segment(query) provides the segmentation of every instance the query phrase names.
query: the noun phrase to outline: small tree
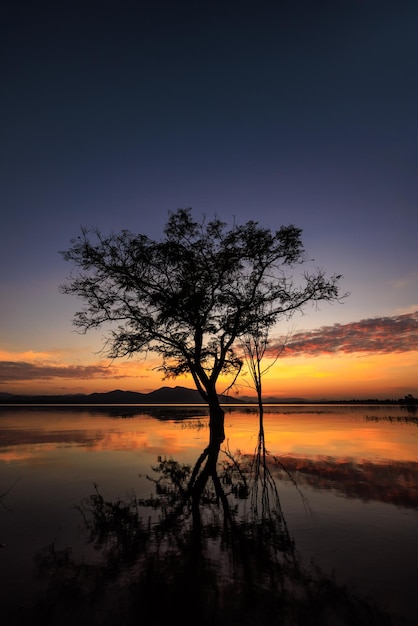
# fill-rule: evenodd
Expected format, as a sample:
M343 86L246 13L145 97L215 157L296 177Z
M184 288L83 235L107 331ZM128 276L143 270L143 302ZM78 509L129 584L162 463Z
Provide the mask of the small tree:
M300 229L290 225L273 232L252 221L226 229L225 223L216 218L199 223L193 219L191 209L181 209L169 214L162 241L153 241L146 236L125 231L105 237L98 231L83 229L68 251L62 253L65 259L73 263L78 269L61 288L63 293L76 295L85 301L85 307L75 315L74 325L84 331L112 323L104 348L110 358L135 355L151 350L162 357L161 370L167 378L190 373L202 398L209 405L211 442L224 440L224 413L219 402L217 385L221 376L230 375L235 382L243 363L235 348L236 342L256 329L270 328L278 320L300 310L309 302L340 300L338 274L327 279L322 270L304 274L300 282L295 284L291 268L305 261Z
M269 343L269 335L270 327L267 325L260 325L257 320L253 327L240 339L240 343L251 380L257 395L257 401L259 412L260 428L262 428L263 416L264 411L263 402L262 381L263 377L275 364L285 348L288 338L285 339L273 358L265 367L262 362Z

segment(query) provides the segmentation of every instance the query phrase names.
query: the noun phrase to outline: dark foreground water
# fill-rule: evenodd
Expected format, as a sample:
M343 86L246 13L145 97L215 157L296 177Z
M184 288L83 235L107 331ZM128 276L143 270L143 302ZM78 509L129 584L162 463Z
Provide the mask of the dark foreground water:
M418 415L396 406L314 406L268 406L261 429L257 413L250 407L226 409L226 440L216 454L204 455L210 435L205 407L0 407L0 614L3 624L109 625L114 624L205 624L350 625L418 624Z

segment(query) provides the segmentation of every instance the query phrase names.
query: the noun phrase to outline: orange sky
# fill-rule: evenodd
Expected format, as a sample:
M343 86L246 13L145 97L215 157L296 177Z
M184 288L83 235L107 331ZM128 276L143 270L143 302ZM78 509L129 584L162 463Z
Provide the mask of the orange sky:
M341 354L313 356L295 356L281 357L265 375L263 385L265 396L274 395L281 397L300 397L313 400L327 399L396 398L402 397L408 393L418 396L418 349L405 352L384 354L366 353ZM65 354L53 353L10 353L0 352L0 361L14 363L10 370L8 382L1 385L0 390L10 393L43 394L88 393L118 389L148 392L165 385L172 386L178 385L195 388L190 377L181 377L175 380L164 381L155 369L159 361L150 357L146 361L133 359L109 362L105 359L98 359L95 353L81 364L72 362ZM240 396L253 395L254 391L249 385L249 377L241 377L235 391ZM218 390L223 392L223 385L227 381L221 381Z
M266 367L274 362L263 378L264 396L295 397L311 400L332 399L396 399L411 394L418 398L418 305L409 311L389 316L374 317L346 323L335 323L305 330L298 330L288 335L272 334L264 361ZM97 334L77 335L68 333L72 342L44 351L0 350L0 392L28 394L63 394L105 392L117 389L147 393L165 385L172 386L178 385L195 388L190 376L164 382L158 369L161 361L155 354L149 353L146 358L119 359L112 362L100 355L103 337ZM241 375L234 392L242 396L254 395L249 378ZM222 393L231 381L220 380L217 392Z

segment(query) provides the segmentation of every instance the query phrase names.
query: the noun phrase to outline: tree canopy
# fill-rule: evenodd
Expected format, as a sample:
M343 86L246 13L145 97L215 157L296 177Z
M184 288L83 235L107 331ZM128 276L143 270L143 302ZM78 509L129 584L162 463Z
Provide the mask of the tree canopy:
M104 348L110 358L130 356L151 350L161 356L161 370L167 378L190 373L201 396L209 405L212 416L221 414L216 386L220 376L230 375L234 381L242 368L242 357L237 349L237 340L261 329L269 330L280 318L287 318L310 302L339 300L341 296L339 286L341 275L326 276L323 270L305 272L296 280L294 267L305 262L306 258L301 238L302 231L293 225L285 226L274 232L253 221L229 227L216 217L208 221L204 218L199 222L193 218L191 209L179 209L169 214L161 241L155 241L143 234L134 234L127 230L104 237L99 230L82 229L81 235L71 241L72 247L61 254L77 268L61 288L63 293L76 295L84 301L84 308L75 314L74 324L82 331L111 324Z

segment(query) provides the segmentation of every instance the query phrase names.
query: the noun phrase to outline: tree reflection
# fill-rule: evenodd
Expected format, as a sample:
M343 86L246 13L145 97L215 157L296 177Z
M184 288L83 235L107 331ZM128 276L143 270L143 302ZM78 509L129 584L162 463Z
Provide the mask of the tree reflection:
M338 585L317 568L303 566L285 522L275 481L269 469L262 420L254 457L249 461L212 442L191 467L173 460L160 458L149 478L154 490L149 498L141 499L133 495L125 500L106 500L98 489L78 506L93 552L78 559L67 549L59 551L52 545L38 556L38 571L49 579L48 594L35 616L46 624L114 624L120 621L127 625L145 622L150 626L179 621L184 624L241 625L321 625L334 624L379 625L390 624L390 620L369 604Z

